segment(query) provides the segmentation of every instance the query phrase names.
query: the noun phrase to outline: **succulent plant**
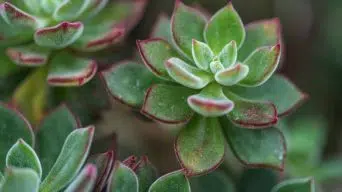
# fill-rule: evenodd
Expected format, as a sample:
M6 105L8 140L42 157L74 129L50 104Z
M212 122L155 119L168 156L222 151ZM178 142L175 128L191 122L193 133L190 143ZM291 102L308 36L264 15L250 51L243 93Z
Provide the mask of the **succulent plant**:
M108 90L116 99L133 107L140 108L142 113L155 120L163 123L184 125L177 137L175 145L175 151L179 161L188 176L204 174L218 167L224 156L226 140L234 153L242 163L252 167L269 167L282 170L286 151L284 136L275 126L279 117L288 114L307 97L282 75L273 75L279 64L283 47L279 19L274 19L259 21L244 26L238 14L230 2L210 18L202 12L188 6L177 0L170 24L166 18L161 18L152 35L153 38L136 42L145 67L134 62L126 62L101 73Z
M1 77L5 77L19 70L19 66L27 67L35 69L19 87L15 91L12 102L20 108L31 121L39 121L43 114L49 99L48 93L51 92L47 85L58 87L82 86L92 79L96 73L98 68L98 63L88 54L91 52L97 52L115 44L121 41L132 28L139 20L147 0L121 0L117 1L99 0L71 0L65 1L59 0L55 1L49 0L40 1L13 0L0 3L0 39ZM34 87L40 87L38 92Z

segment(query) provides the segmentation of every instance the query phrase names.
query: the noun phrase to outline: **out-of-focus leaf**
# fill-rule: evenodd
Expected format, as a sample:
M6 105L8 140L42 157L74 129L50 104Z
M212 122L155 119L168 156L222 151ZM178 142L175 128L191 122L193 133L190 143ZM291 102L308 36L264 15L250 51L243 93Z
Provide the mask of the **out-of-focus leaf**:
M39 66L43 65L47 63L50 52L51 51L44 48L40 47L34 44L30 44L28 45L19 46L13 47L9 47L6 51L7 55L12 61L18 65L27 66Z
M36 136L37 144L37 152L41 161L43 169L43 179L48 174L58 157L62 149L65 140L70 133L76 128L80 126L76 118L73 114L67 107L66 105L62 105L57 108L45 117L40 123L38 127L38 131Z
M302 178L298 179L293 179L282 182L275 186L272 190L272 192L294 192L292 191L301 192L315 192L315 187L313 178Z
M158 173L157 175L157 170L153 164L148 160L147 156L143 156L137 164L135 171L138 177L139 185L139 192L147 192L152 183L157 179Z
M87 157L90 148L94 133L94 127L90 126L91 127L77 129L68 135L65 141L62 149L55 163L51 169L49 173L43 181L40 186L40 191L43 192L57 191L65 187L69 183L71 182L83 165Z
M143 103L145 94L147 89L156 81L157 81L155 77L145 66L138 64L134 62L127 62L114 66L108 70L100 72L104 80L108 90L110 94L114 96L118 100L124 103L134 107L141 107Z
M156 120L167 123L179 123L184 122L191 118L193 112L187 104L187 98L195 92L190 89L180 86L157 84L150 87L147 91L144 104L141 111L146 115Z
M188 179L181 170L178 171L172 172L165 175L164 175L156 180L150 187L148 192L191 192L189 180Z
M238 127L229 122L228 118L222 117L220 120L223 130L230 147L238 159L245 165L251 167L265 167L272 168L278 170L283 170L284 166L284 161L286 150L285 139L283 135L278 129L273 127L262 129L246 129Z
M277 173L269 169L248 169L243 172L241 177L238 183L238 190L236 191L243 192L270 192L272 188L276 185L278 181L278 177Z
M47 68L45 67L38 68L25 79L16 89L13 94L12 103L17 107L25 114L29 121L35 124L43 117L46 105L48 87L46 82L47 72Z
M39 178L38 174L33 170L28 168L16 168L12 167L6 169L4 181L3 182L1 186L0 184L0 191L3 192L38 192L40 179Z
M224 155L225 147L225 140L222 132L221 127L217 118L206 118L199 115L195 115L192 119L180 132L176 140L175 149L178 159L180 163L184 169L186 175L190 176L204 174L209 172L217 168L222 161Z
M157 22L156 22L151 35L151 38L161 38L168 41L168 43L172 44L173 42L171 32L171 22L167 15L162 14L160 15L159 16Z
M66 192L90 192L93 190L95 183L97 175L97 171L96 166L91 164L87 164L83 169L73 181L67 188L65 191Z
M207 192L211 191L220 192L234 192L236 191L234 182L231 179L227 174L222 171L218 170L209 174L198 177L194 177L190 179L190 180L192 191L197 192Z
M5 134L0 134L0 169L1 171L5 167L5 163L6 155L8 151L17 140L21 138L31 145L32 147L34 144L34 135L31 126L27 120L19 113L15 110L14 110L3 104L0 104L0 133L4 133Z
M171 22L171 27L172 35L174 43L178 46L179 50L188 58L192 58L192 41L193 39L204 42L203 36L203 32L207 21L205 16L200 12L192 8L187 6L182 2L177 0L175 4L175 8L173 14Z
M108 151L108 152L96 155L90 158L88 162L94 163L94 164L96 167L97 171L97 175L98 175L95 183L95 187L94 190L98 192L102 191L102 190L105 186L107 182L113 166L114 156L114 152L112 151Z
M57 8L54 12L53 15L54 19L58 21L73 20L77 19L83 12L87 9L91 2L91 0L64 0Z
M137 192L139 191L139 187L138 178L132 169L117 161L118 162L115 162L114 168L109 179L108 187L107 188L107 192L116 192L120 191L125 192Z
M42 174L42 169L40 161L34 150L23 140L19 139L12 147L8 152L6 158L6 166L9 167L25 168L29 168L33 170L38 174L39 178L41 178Z
M10 75L14 72L18 70L18 66L17 66L7 57L6 52L5 50L0 48L0 59L1 57L0 64L0 78L9 76ZM1 36L0 38L1 40Z

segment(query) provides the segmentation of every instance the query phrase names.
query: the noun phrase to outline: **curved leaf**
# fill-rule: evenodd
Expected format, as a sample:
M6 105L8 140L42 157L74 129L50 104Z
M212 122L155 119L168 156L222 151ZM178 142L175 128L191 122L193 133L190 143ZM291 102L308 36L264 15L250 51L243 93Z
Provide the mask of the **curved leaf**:
M54 12L53 14L53 18L57 21L74 20L78 18L88 7L91 3L91 0L65 0L59 4L57 8Z
M83 169L73 181L65 190L65 192L90 192L93 190L95 183L97 175L97 171L96 166L91 164L87 164Z
M43 169L43 179L48 174L58 157L63 146L65 140L70 133L76 128L80 126L78 121L71 111L70 111L66 105L61 105L45 117L40 123L38 127L38 131L36 135L37 143L37 152L41 161Z
M153 83L157 81L154 75L143 65L138 64L134 62L127 61L114 66L107 70L101 72L101 75L107 88L108 92L118 100L133 107L141 107L143 103L146 91Z
M286 148L285 139L282 133L278 129L273 127L265 129L244 129L236 126L229 122L229 121L226 117L222 117L220 120L222 128L230 147L238 159L245 165L249 167L264 167L271 168L282 171L284 167L284 160L286 152Z
M38 174L39 178L41 178L42 174L42 169L41 164L38 157L35 152L24 140L20 139L11 147L11 148L8 152L6 158L6 166L9 167L25 168L29 168L33 170Z
M146 95L143 107L142 106L141 112L151 118L165 123L178 123L185 122L193 116L193 112L186 102L187 97L194 94L194 90L179 86L158 84L159 85L154 85L148 89Z
M222 134L220 125L217 118L206 118L199 115L195 115L192 119L180 132L177 137L175 145L175 149L178 159L184 170L186 175L189 176L205 174L215 169L219 166L223 159L225 148L225 142L223 134Z
M39 16L43 15L42 12L43 11L41 7L42 6L36 6L40 4L40 0L11 0L11 3L20 9L24 11L29 13L33 13L35 15L39 15Z
M281 26L280 22L278 18L273 18L275 19L263 20L250 23L245 26L246 34L246 38L242 46L239 50L239 54L238 55L239 61L243 61L244 60L259 47L267 46L271 46L281 42Z
M315 186L313 178L303 178L299 179L293 179L281 182L272 189L272 192L294 192L292 191L301 192L315 192Z
M242 45L245 38L245 30L242 22L238 14L233 7L232 3L230 1L227 5L216 13L207 24L204 33L204 37L206 41L213 51L216 54L220 53L223 48L229 43L234 40L239 48Z
M171 44L173 43L171 31L171 22L169 18L166 14L160 14L157 19L157 22L154 24L152 32L150 36L150 37L155 38L160 38L165 40L169 43Z
M115 192L119 191L132 192L138 192L139 190L139 186L138 179L135 173L128 167L121 163L117 161L118 162L115 162L114 168L111 174L108 185L107 190L107 192Z
M173 57L169 59L168 59L165 64L166 69L169 75L173 80L186 87L188 87L194 89L200 89L204 87L208 84L209 84L212 79L211 75L208 73L190 65L178 58Z
M286 115L295 109L307 99L307 95L299 90L295 85L282 75L273 75L270 79L260 86L258 87L248 87L246 88L237 86L235 87L226 88L227 90L237 94L242 97L247 99L269 101L275 104L279 115L280 116Z
M102 190L105 186L106 185L111 172L113 166L114 156L114 152L112 151L108 151L108 152L100 154L94 156L88 160L88 162L92 162L96 166L98 175L95 183L95 187L94 190L97 191L102 191Z
M172 35L174 43L178 46L179 50L188 58L192 58L192 39L195 39L199 41L204 41L203 36L203 32L205 25L207 21L205 16L201 12L189 7L184 4L179 0L176 1L171 21L171 27Z
M26 168L7 168L5 173L5 177L3 182L1 186L0 187L0 191L5 192L20 191L21 192L38 192L40 179L38 175L34 170Z
M209 174L198 177L194 177L190 179L190 182L192 187L192 191L199 192L206 192L210 191L221 192L236 192L235 187L235 185L233 181L228 175L228 174L220 170L217 170Z
M62 52L54 56L51 61L48 75L47 80L50 85L57 86L81 86L85 84L93 78L97 71L97 65L95 61L74 56L66 52Z
M82 34L84 28L83 23L79 22L63 22L55 26L43 28L38 29L35 33L34 36L35 43L40 46L58 49L64 48L70 45L76 41Z
M242 80L248 75L249 71L249 67L246 65L238 63L236 65L226 69L220 71L215 74L215 80L222 85L227 86L231 86L236 84Z
M50 52L50 51L38 46L34 44L30 44L30 45L19 46L15 47L11 47L7 48L6 52L8 57L15 63L19 65L28 66L39 66L43 65L47 63Z
M155 181L150 187L148 191L149 192L191 192L189 180L188 179L181 170L178 171L172 172L165 175L164 175Z
M80 18L88 19L89 18L99 13L107 4L109 0L90 0L90 2L86 10L81 14Z
M167 80L171 80L164 65L167 60L173 57L178 57L177 53L172 47L169 43L162 39L156 38L154 39L150 39L142 41L137 40L137 44L141 57L145 64L154 74L163 79Z
M43 181L40 186L40 191L42 192L57 191L65 187L69 183L71 182L83 165L88 155L92 140L93 140L94 131L94 127L90 126L91 127L77 129L68 135L65 141L62 149L55 163L51 169L49 173Z
M1 169L2 171L5 166L5 162L6 154L8 151L17 140L21 138L31 145L32 147L34 144L34 135L31 126L27 120L18 112L1 103L0 104L0 133L7 133L5 134L0 134L0 171Z
M51 15L49 14L53 14L53 13L56 9L64 0L40 0L40 4L42 8L45 13Z
M7 57L6 52L4 49L0 49L0 59L1 57L0 66L0 78L7 77L12 74L20 68Z
M214 53L213 53L208 45L202 42L201 42L194 39L192 41L192 54L193 60L194 60L197 67L203 70L208 70L210 64L214 58Z
M238 50L237 45L235 40L232 40L231 42L224 46L224 47L219 54L218 57L219 60L225 68L228 68L232 66L236 63L238 54Z
M157 179L157 175L158 176L156 167L148 160L147 156L143 156L137 164L135 170L136 173L138 177L139 185L139 192L147 192L152 183Z
M245 78L239 83L243 86L258 86L262 84L268 80L274 72L276 69L279 63L281 55L280 44L275 45L277 46L269 47L263 47L258 49L251 54L243 63L249 67L249 72L246 78Z

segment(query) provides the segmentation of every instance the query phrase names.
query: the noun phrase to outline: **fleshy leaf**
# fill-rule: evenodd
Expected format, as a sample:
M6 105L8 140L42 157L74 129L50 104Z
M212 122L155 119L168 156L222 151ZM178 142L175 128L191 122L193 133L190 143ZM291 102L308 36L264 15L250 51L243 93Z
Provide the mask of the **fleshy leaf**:
M272 190L272 192L294 192L292 191L300 192L315 192L315 186L313 178L300 178L296 179L293 179L284 181L275 186Z
M12 147L8 152L6 158L6 166L9 167L25 168L29 168L33 170L38 174L39 178L41 178L42 174L42 169L40 161L34 150L23 140L19 139Z
M236 192L235 188L234 183L231 178L229 178L228 174L220 170L217 170L209 174L198 177L194 177L190 179L190 180L192 191L199 192L206 192L210 191L221 192Z
M216 60L213 60L210 64L210 69L213 74L215 74L219 72L220 71L224 70L224 67L221 62L215 59Z
M245 37L245 30L242 22L239 15L233 7L232 3L230 1L227 5L216 13L207 24L204 33L204 37L206 41L213 51L216 54L220 53L223 48L229 43L234 40L239 48L243 44Z
M89 162L92 162L96 166L98 175L95 183L95 187L94 190L97 191L102 191L102 190L105 186L107 182L113 165L114 158L114 154L113 150L108 152L96 155L91 158L90 158Z
M203 32L205 25L207 21L205 16L200 12L183 4L180 0L176 0L175 7L171 21L171 27L172 35L174 43L178 46L179 50L188 58L192 58L192 39L195 39L199 41L204 41L203 36Z
M0 170L0 190L1 188L1 184L4 180L4 177L2 173L1 172Z
M40 0L40 4L42 8L45 13L51 15L49 14L53 14L53 13L56 9L64 0Z
M59 24L51 27L42 28L37 30L34 35L34 39L36 44L43 47L46 47L58 49L64 48L72 44L73 43L82 35L84 28L83 24L80 22L63 22Z
M42 10L40 5L39 7L41 0L12 0L11 3L22 10L26 12L41 16L42 14Z
M97 14L107 5L108 1L109 0L90 0L90 2L87 8L82 14L80 17L86 19L87 19Z
M148 89L146 95L144 103L141 112L146 115L156 120L167 123L178 123L185 122L192 117L193 113L190 107L186 104L187 97L195 93L194 90L189 89L181 86L168 85L158 84L159 85L154 85Z
M260 47L267 46L271 46L276 44L280 42L281 44L281 29L280 22L278 18L273 18L275 19L263 20L259 21L250 23L251 24L246 25L245 29L246 31L246 38L242 46L239 50L239 54L238 55L239 61L243 61L244 60L255 50Z
M168 59L165 64L166 69L170 77L177 82L187 87L195 89L200 89L204 87L208 84L209 84L212 79L211 75L208 73L188 64L182 60L178 58L173 57L169 59Z
M238 54L238 50L237 45L235 40L232 40L231 42L224 46L224 47L219 54L218 57L219 60L225 68L228 68L235 64L237 59Z
M169 41L167 42L171 44L173 43L171 31L171 22L168 16L164 14L160 14L158 18L156 23L155 24L152 32L150 36L151 37L155 38L159 38Z
M156 80L155 76L143 65L138 64L134 62L126 62L118 64L107 70L100 72L103 78L107 88L108 92L118 100L133 107L141 107L143 103L144 97L146 91Z
M93 190L97 176L97 170L95 165L91 164L87 164L83 169L73 181L66 189L65 192L90 192Z
M0 134L0 170L4 170L2 169L6 166L5 165L6 154L8 151L17 140L21 138L31 145L32 147L34 144L34 135L30 124L29 123L21 114L14 110L8 107L1 103L0 104L0 133L7 133L5 134Z
M167 60L173 57L179 57L177 53L172 47L169 43L162 39L154 38L156 39L150 39L142 41L137 40L137 45L141 56L145 64L154 74L163 79L167 80L171 80L164 65Z
M51 169L49 173L39 187L41 192L57 191L65 187L69 183L71 182L83 165L88 155L94 133L94 126L89 126L91 127L77 129L68 135L65 141L62 149L55 163Z
M228 98L229 98L234 102L235 106L233 110L228 114L229 119L238 126L245 128L253 128L251 129L260 128L265 128L276 124L278 119L277 115L277 111L275 106L272 102L264 101L250 100L242 98L230 92L225 92Z
M126 192L138 192L139 190L139 186L138 179L136 175L133 171L133 170L118 161L116 162L115 163L114 168L111 174L108 185L107 192L115 192L119 191Z
M19 46L15 47L11 47L6 50L7 56L15 63L19 65L28 66L39 66L43 65L47 63L50 52L50 51L45 48L40 47L34 44L30 44L30 45Z
M214 53L213 53L208 45L202 42L201 42L194 39L192 41L192 54L193 60L194 60L197 67L203 70L208 70L210 62L214 59Z
M250 87L245 88L237 86L228 88L229 90L235 93L244 98L255 100L272 101L270 102L274 103L280 116L285 115L289 113L294 109L300 105L307 98L306 94L301 92L295 85L282 75L273 75L270 79L260 86L252 88Z
M227 86L231 86L236 84L242 80L248 75L249 71L249 67L246 65L238 63L238 64L235 65L231 67L220 71L215 74L215 80L222 85Z
M8 77L8 76L12 74L19 69L19 67L9 59L5 53L6 52L5 50L0 48L0 59L1 57L0 66L0 78Z
M134 155L132 155L128 157L124 160L122 162L124 165L132 169L132 170L136 167L138 162L138 158Z
M226 114L230 112L234 107L234 103L230 100L223 94L221 86L215 83L212 83L206 87L198 94L188 97L187 102L191 108L192 109L196 112L206 117L212 117L221 116Z
M0 184L0 191L3 192L20 192L38 192L40 179L39 178L38 174L33 170L28 168L16 168L12 167L6 169L4 181L3 182L1 186Z
M262 84L268 80L274 72L276 69L279 63L281 54L280 45L280 44L275 45L277 46L269 47L263 47L258 49L251 54L243 63L249 67L249 72L246 78L243 79L240 83L241 85L246 86L258 86Z
M191 192L189 180L188 179L181 170L178 171L172 172L165 175L164 175L156 180L150 187L148 191L149 192Z
M225 140L223 135L221 129L219 122L217 118L206 118L199 115L195 115L192 119L180 132L176 140L175 149L178 159L184 170L185 174L189 176L205 174L215 169L219 166L223 159L225 148Z
M147 192L152 183L157 179L157 171L154 165L148 160L147 156L143 156L137 164L135 171L138 177L139 185L139 192Z
M80 126L77 120L72 113L67 107L66 105L62 105L57 108L45 117L40 123L38 127L38 131L36 137L38 145L37 146L37 152L42 164L43 170L43 179L48 174L58 157L63 146L65 140L70 133L76 128Z
M54 13L53 16L56 21L74 20L78 18L88 7L90 4L92 0L64 0L57 8Z
M54 56L55 57L51 60L49 72L47 80L50 85L57 86L81 86L85 84L93 78L97 70L97 65L95 61L74 56L66 52L62 52Z
M246 129L238 127L229 122L228 117L221 117L220 120L222 128L230 147L238 159L245 165L249 167L264 167L271 168L282 171L284 167L284 160L286 152L286 146L284 137L282 133L276 128L272 127L264 129Z

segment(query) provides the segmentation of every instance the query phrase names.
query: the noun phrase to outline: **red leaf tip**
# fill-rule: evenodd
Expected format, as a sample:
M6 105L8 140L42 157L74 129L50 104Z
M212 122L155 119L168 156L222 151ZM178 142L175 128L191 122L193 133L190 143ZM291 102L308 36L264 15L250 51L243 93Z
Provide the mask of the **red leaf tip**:
M88 164L85 168L86 172L86 176L89 178L96 178L97 173L97 169L95 165L91 164Z
M43 35L49 33L53 33L58 31L61 30L64 32L66 32L70 29L78 29L84 26L82 22L67 22L65 21L55 26L45 28L41 29L36 32L37 35Z

